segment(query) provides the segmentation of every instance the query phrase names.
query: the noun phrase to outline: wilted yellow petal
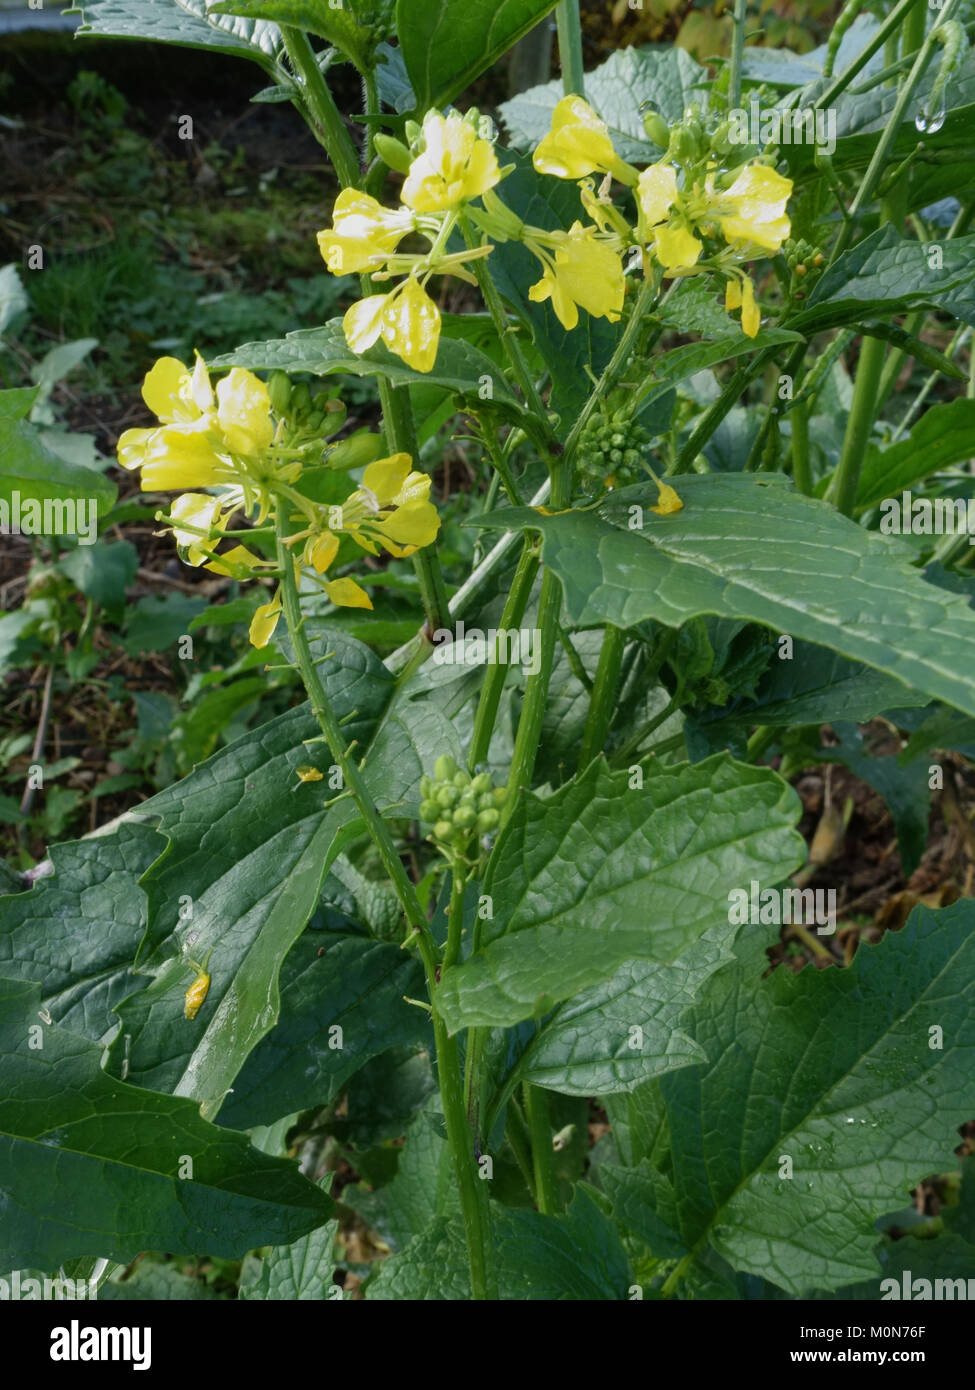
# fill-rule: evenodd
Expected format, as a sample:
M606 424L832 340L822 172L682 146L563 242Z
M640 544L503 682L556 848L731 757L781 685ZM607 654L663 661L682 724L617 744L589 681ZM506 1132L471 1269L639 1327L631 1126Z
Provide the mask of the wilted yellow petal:
M323 780L324 774L318 769L311 766L303 766L296 768L296 774L301 782L313 782Z
M435 363L440 334L441 318L439 309L415 277L411 276L399 292L389 296L382 313L381 332L385 345L416 371L423 373L431 371Z
M259 607L255 612L249 628L249 639L252 645L257 648L262 648L267 645L274 633L282 610L280 598L276 596L274 600Z
M346 313L343 319L343 328L346 341L353 352L357 354L364 353L377 342L383 329L383 315L389 295L383 294L368 297L353 304Z
M661 481L650 468L651 475L658 488L658 502L656 506L652 506L650 510L660 515L669 515L682 510L683 504L673 487Z
M326 593L333 604L337 606L372 609L373 605L367 593L352 578L342 578L325 583Z

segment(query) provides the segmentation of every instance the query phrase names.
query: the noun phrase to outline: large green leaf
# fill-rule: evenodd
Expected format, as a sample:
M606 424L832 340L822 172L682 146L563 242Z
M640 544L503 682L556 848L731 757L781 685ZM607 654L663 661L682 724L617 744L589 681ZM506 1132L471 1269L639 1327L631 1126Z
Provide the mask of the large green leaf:
M383 375L395 385L423 384L440 386L466 396L477 396L481 389L490 385L492 401L510 407L516 405L515 398L499 369L487 356L467 342L441 337L436 360L431 373L417 373L380 343L359 357L351 351L344 336L341 319L335 319L320 328L294 331L282 339L247 344L213 360L214 368L240 366L255 370L280 369L287 372L305 372L318 375L340 372L361 376Z
M586 74L586 98L609 127L614 146L621 158L639 164L655 162L662 152L649 138L643 127L640 105L652 101L669 125L681 120L688 105L701 98L701 86L707 82L707 72L682 48L668 46L659 48L627 48L617 51L592 72ZM560 79L532 88L501 104L500 111L512 145L519 149L532 149L550 129L552 111L565 93Z
M975 234L938 244L942 265L933 269L928 245L902 237L889 222L840 255L812 290L805 308L788 319L786 326L808 336L829 327L846 326L920 307L939 308L970 324L975 324Z
M116 1080L101 1069L102 1050L67 1029L39 1022L40 991L38 985L0 980L0 1189L4 1210L0 1251L0 1266L53 1269L67 1259L90 1254L126 1263L147 1247L184 1255L202 1252L237 1258L259 1244L285 1244L320 1226L332 1210L331 1200L300 1176L296 1164L259 1153L243 1135L218 1129L202 1119L194 1102L143 1090Z
M659 518L648 510L656 495L653 489L629 488L614 494L598 510L545 515L528 508L496 512L483 524L540 530L546 562L561 579L570 619L582 623L613 623L624 628L649 617L673 627L700 614L746 619L833 649L966 711L975 714L975 617L965 597L929 584L909 563L909 552L894 538L866 531L821 501L801 496L779 476L680 477L676 486L684 505L680 512ZM633 505L641 507L642 529L627 530Z
M250 1257L243 1266L237 1297L246 1301L342 1301L341 1289L332 1281L337 1263L333 1253L339 1224L334 1218L292 1243L273 1248L260 1257ZM329 1174L324 1190L330 1188L332 1179Z
M38 881L30 891L0 898L0 971L6 978L37 982L41 989L41 1003L56 1021L97 1042L113 1027L112 1009L124 998L145 983L130 972L146 929L146 896L136 881L165 848L165 840L148 826L123 823L114 834L51 847L53 874Z
M149 899L149 935L139 966L157 972L151 985L121 1006L122 1028L114 1049L116 1064L146 1085L195 1097L213 1117L249 1053L276 1022L279 1007L278 969L313 912L324 872L343 844L342 836L357 831L354 803L345 798L323 811L322 802L337 795L323 782L297 783L296 767L311 762L327 770L332 760L320 740L317 724L303 705L215 754L189 777L141 806L141 813L158 816L171 847L144 880ZM364 777L381 810L396 804L399 816L418 815L418 780L440 751L460 752L455 733L438 711L407 703L387 717L366 756ZM393 680L376 657L359 644L330 631L326 642L337 655L324 666L329 697L349 739L365 745L389 698ZM183 951L198 959L212 948L210 991L195 1021L183 1018L183 996L191 980Z
M240 15L256 21L262 20L306 30L325 39L363 70L370 66L376 37L368 23L372 19L380 20L393 9L387 0L376 0L375 4L330 4L328 0L222 0L208 7L207 15Z
M775 884L804 860L805 847L794 828L800 812L794 792L770 770L747 767L720 756L696 765L665 768L651 762L643 769L643 787L631 789L629 772L612 773L601 759L553 796L523 795L496 845L482 891L493 901L493 918L482 923L482 948L465 962L445 971L438 989L438 1006L452 1032L464 1026L504 1026L548 1012L554 1004L604 981L626 960L673 961L709 928L728 924L728 888L754 879ZM621 1039L607 1039L607 1050L615 1056Z
M425 113L429 107L442 107L455 98L555 7L556 0L465 0L461 5L455 0L398 0L396 14L400 47L416 98L418 113Z
M392 1047L422 1041L429 1027L424 1011L404 1001L404 996L423 996L423 973L418 961L395 945L365 938L313 931L305 934L289 952L281 976L281 1009L278 1024L248 1057L221 1112L221 1123L243 1130L336 1099L348 1079L371 1058Z
M81 13L83 21L76 32L83 37L107 37L168 43L191 47L218 50L226 54L251 59L272 73L283 47L277 24L215 13L208 10L205 0L87 0L67 13Z
M876 1276L877 1218L905 1204L911 1189L926 1175L953 1167L958 1128L975 1110L975 911L970 899L937 913L918 908L901 931L887 934L878 946L861 945L850 968L792 973L779 969L762 981L768 958L754 934L743 937L739 965L714 976L683 1023L711 1060L670 1074L651 1084L664 1104L673 1202L660 1201L656 1213L691 1252L702 1252L709 1242L734 1268L765 1277L794 1294Z
M25 420L0 416L0 499L7 503L14 521L14 494L19 493L25 523L28 517L22 506L27 498L56 503L52 510L57 526L64 528L67 524L62 507L57 507L57 500L75 499L83 506L90 499L94 501L96 514L106 512L115 501L117 489L111 481L98 472L67 461L44 446L34 428ZM78 530L83 531L88 526L88 511L86 507Z
M857 492L857 507L862 510L876 505L885 498L894 496L942 469L968 462L975 456L975 400L959 398L952 401L932 406L914 426L907 437L886 449L872 443L866 452Z

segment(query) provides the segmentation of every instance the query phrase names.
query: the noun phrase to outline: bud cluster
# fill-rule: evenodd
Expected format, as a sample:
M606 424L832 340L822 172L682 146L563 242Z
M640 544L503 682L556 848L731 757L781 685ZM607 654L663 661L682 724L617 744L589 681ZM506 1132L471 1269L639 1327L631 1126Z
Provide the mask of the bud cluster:
M580 438L577 464L581 486L595 487L623 487L645 478L644 455L650 444L652 437L648 430L622 411L616 411L611 414L594 414L588 422Z
M482 772L472 775L459 767L450 755L442 755L436 760L433 777L422 776L420 786L422 800L420 808L421 819L433 825L431 837L455 853L464 853L474 836L489 834L498 828L501 809L507 797L506 787L494 787L490 773Z

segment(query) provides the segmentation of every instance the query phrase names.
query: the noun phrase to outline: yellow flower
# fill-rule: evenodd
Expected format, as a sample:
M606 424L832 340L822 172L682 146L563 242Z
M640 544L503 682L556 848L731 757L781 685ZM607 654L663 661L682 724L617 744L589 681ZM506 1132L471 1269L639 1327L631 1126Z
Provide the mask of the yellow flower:
M727 312L741 307L741 326L747 336L754 338L759 331L761 315L755 298L753 281L747 276L742 276L740 280L736 278L728 281L726 285L725 308Z
M621 262L615 250L597 235L595 229L576 222L567 233L551 234L554 256L545 263L542 279L530 288L529 297L534 302L552 301L552 306L563 327L571 331L578 323L578 305L595 317L607 317L612 323L619 319L625 293L625 280Z
M696 264L703 250L703 244L680 215L672 216L673 210L680 207L680 196L677 185L677 172L673 165L661 161L646 168L640 176L637 188L637 197L642 217L652 241L657 259L666 271L673 274L689 269Z
M538 172L566 179L579 179L594 172L610 173L629 186L636 183L636 171L618 157L613 147L608 128L586 101L578 95L569 95L560 100L553 111L551 128L533 153L533 165Z
M640 175L637 187L637 199L649 227L653 227L667 219L678 197L676 168L670 163L658 162L645 169Z
M249 640L254 647L261 648L266 647L273 635L282 611L282 606L279 593L272 601L258 607L252 618L249 629Z
M170 515L174 520L187 523L191 529L180 528L179 524L171 527L178 546L185 550L184 561L195 568L207 560L210 543L199 531L209 531L216 523L222 508L221 499L203 494L187 493L176 498L170 506Z
M418 213L429 213L448 210L479 196L499 182L501 176L493 146L490 142L479 137L474 128L456 112L445 117L432 110L423 120L422 134L426 149L412 161L401 195L403 203Z
M440 311L415 276L411 276L385 295L370 296L359 301L348 310L343 320L344 335L352 351L358 354L364 353L381 338L388 348L415 370L424 373L431 371L436 359L441 323Z
M143 399L151 411L165 424L193 423L213 407L213 396L206 367L201 355L197 352L193 373L179 360L171 357L164 357L158 360L146 375L142 390Z
M267 386L251 372L241 368L234 368L217 384L216 393L218 403L217 418L228 452L254 457L267 449L273 439L274 429L270 414L271 404Z
M412 469L412 461L409 455L402 453L374 462L365 469L360 487L342 504L343 528L364 550L378 555L380 545L396 558L411 554L416 550L433 542L439 530L440 520L435 506L429 501L430 475Z
M715 195L715 214L727 242L742 242L776 253L790 234L790 220L785 210L793 188L793 182L766 165L752 164L742 169L729 189Z
M228 480L231 471L216 453L212 441L212 425L203 417L196 425L165 425L150 432L140 458L135 458L125 434L119 441L120 460L127 468L141 467L141 487L143 491L166 491L209 487Z
M354 189L343 189L334 203L332 229L319 232L317 236L319 248L329 270L336 274L357 273L373 269L395 251L403 237L412 229L414 222L412 214L402 209L389 210L369 195Z

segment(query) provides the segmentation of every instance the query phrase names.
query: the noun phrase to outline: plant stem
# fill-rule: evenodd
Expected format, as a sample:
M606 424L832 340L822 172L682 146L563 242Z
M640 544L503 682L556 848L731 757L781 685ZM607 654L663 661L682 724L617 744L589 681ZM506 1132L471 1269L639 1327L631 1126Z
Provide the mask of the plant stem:
M742 77L742 61L747 13L747 0L735 0L733 22L732 46L729 61L729 80L728 103L730 109L737 109L740 105Z
M793 481L797 489L806 496L811 496L813 490L811 474L809 448L809 402L802 399L795 404L791 413L793 476Z
M530 787L544 719L545 707L553 662L562 600L562 585L549 568L543 570L538 612L539 633L535 640L540 648L539 670L528 678L513 751L508 783L508 797L502 812L502 826L506 823L515 807L520 789Z
M538 1211L543 1214L554 1214L558 1206L555 1177L553 1166L552 1132L549 1117L549 1108L547 1091L526 1082L523 1086L524 1107L530 1135L536 1204Z
M488 665L477 706L469 752L468 764L472 773L479 764L487 761L498 709L509 667L505 664L495 661ZM501 634L520 626L539 566L537 546L530 537L526 537L513 581L506 600L500 623Z
M613 716L626 640L625 630L609 623L605 629L591 697L587 720L580 749L579 768L580 773L603 749Z
M622 373L634 348L648 310L657 296L658 286L654 280L646 279L643 283L628 323L608 365L586 402L566 441L564 456L567 464L571 464L579 440L588 422L600 401L614 386ZM553 495L553 505L566 505L569 503L557 503Z
M899 0L899 2L879 27L864 47L847 67L813 103L815 109L824 109L830 107L841 93L845 90L874 54L886 41L890 34L896 31L915 6L923 10L922 0Z
M293 559L285 543L287 535L284 508L279 506L276 526L278 559L281 570L282 604L297 667L315 715L333 758L342 771L344 785L350 790L400 902L424 965L431 999L438 1074L448 1139L455 1167L467 1243L473 1296L476 1300L492 1297L492 1277L488 1258L489 1230L486 1193L479 1179L471 1131L467 1123L457 1045L450 1037L436 1006L437 960L426 917L390 834L373 801L356 761L349 756L342 730L331 707L314 662L304 628Z
M564 94L585 96L581 24L579 0L561 0L556 9L558 43Z
M280 31L289 61L296 76L300 80L307 117L314 133L327 152L339 181L343 187L356 186L360 175L359 161L355 147L324 77L318 65L314 51L303 29L281 24Z
M455 858L451 866L451 896L447 916L448 930L442 968L445 969L457 963L460 957L463 928L463 903L466 880L462 864Z

